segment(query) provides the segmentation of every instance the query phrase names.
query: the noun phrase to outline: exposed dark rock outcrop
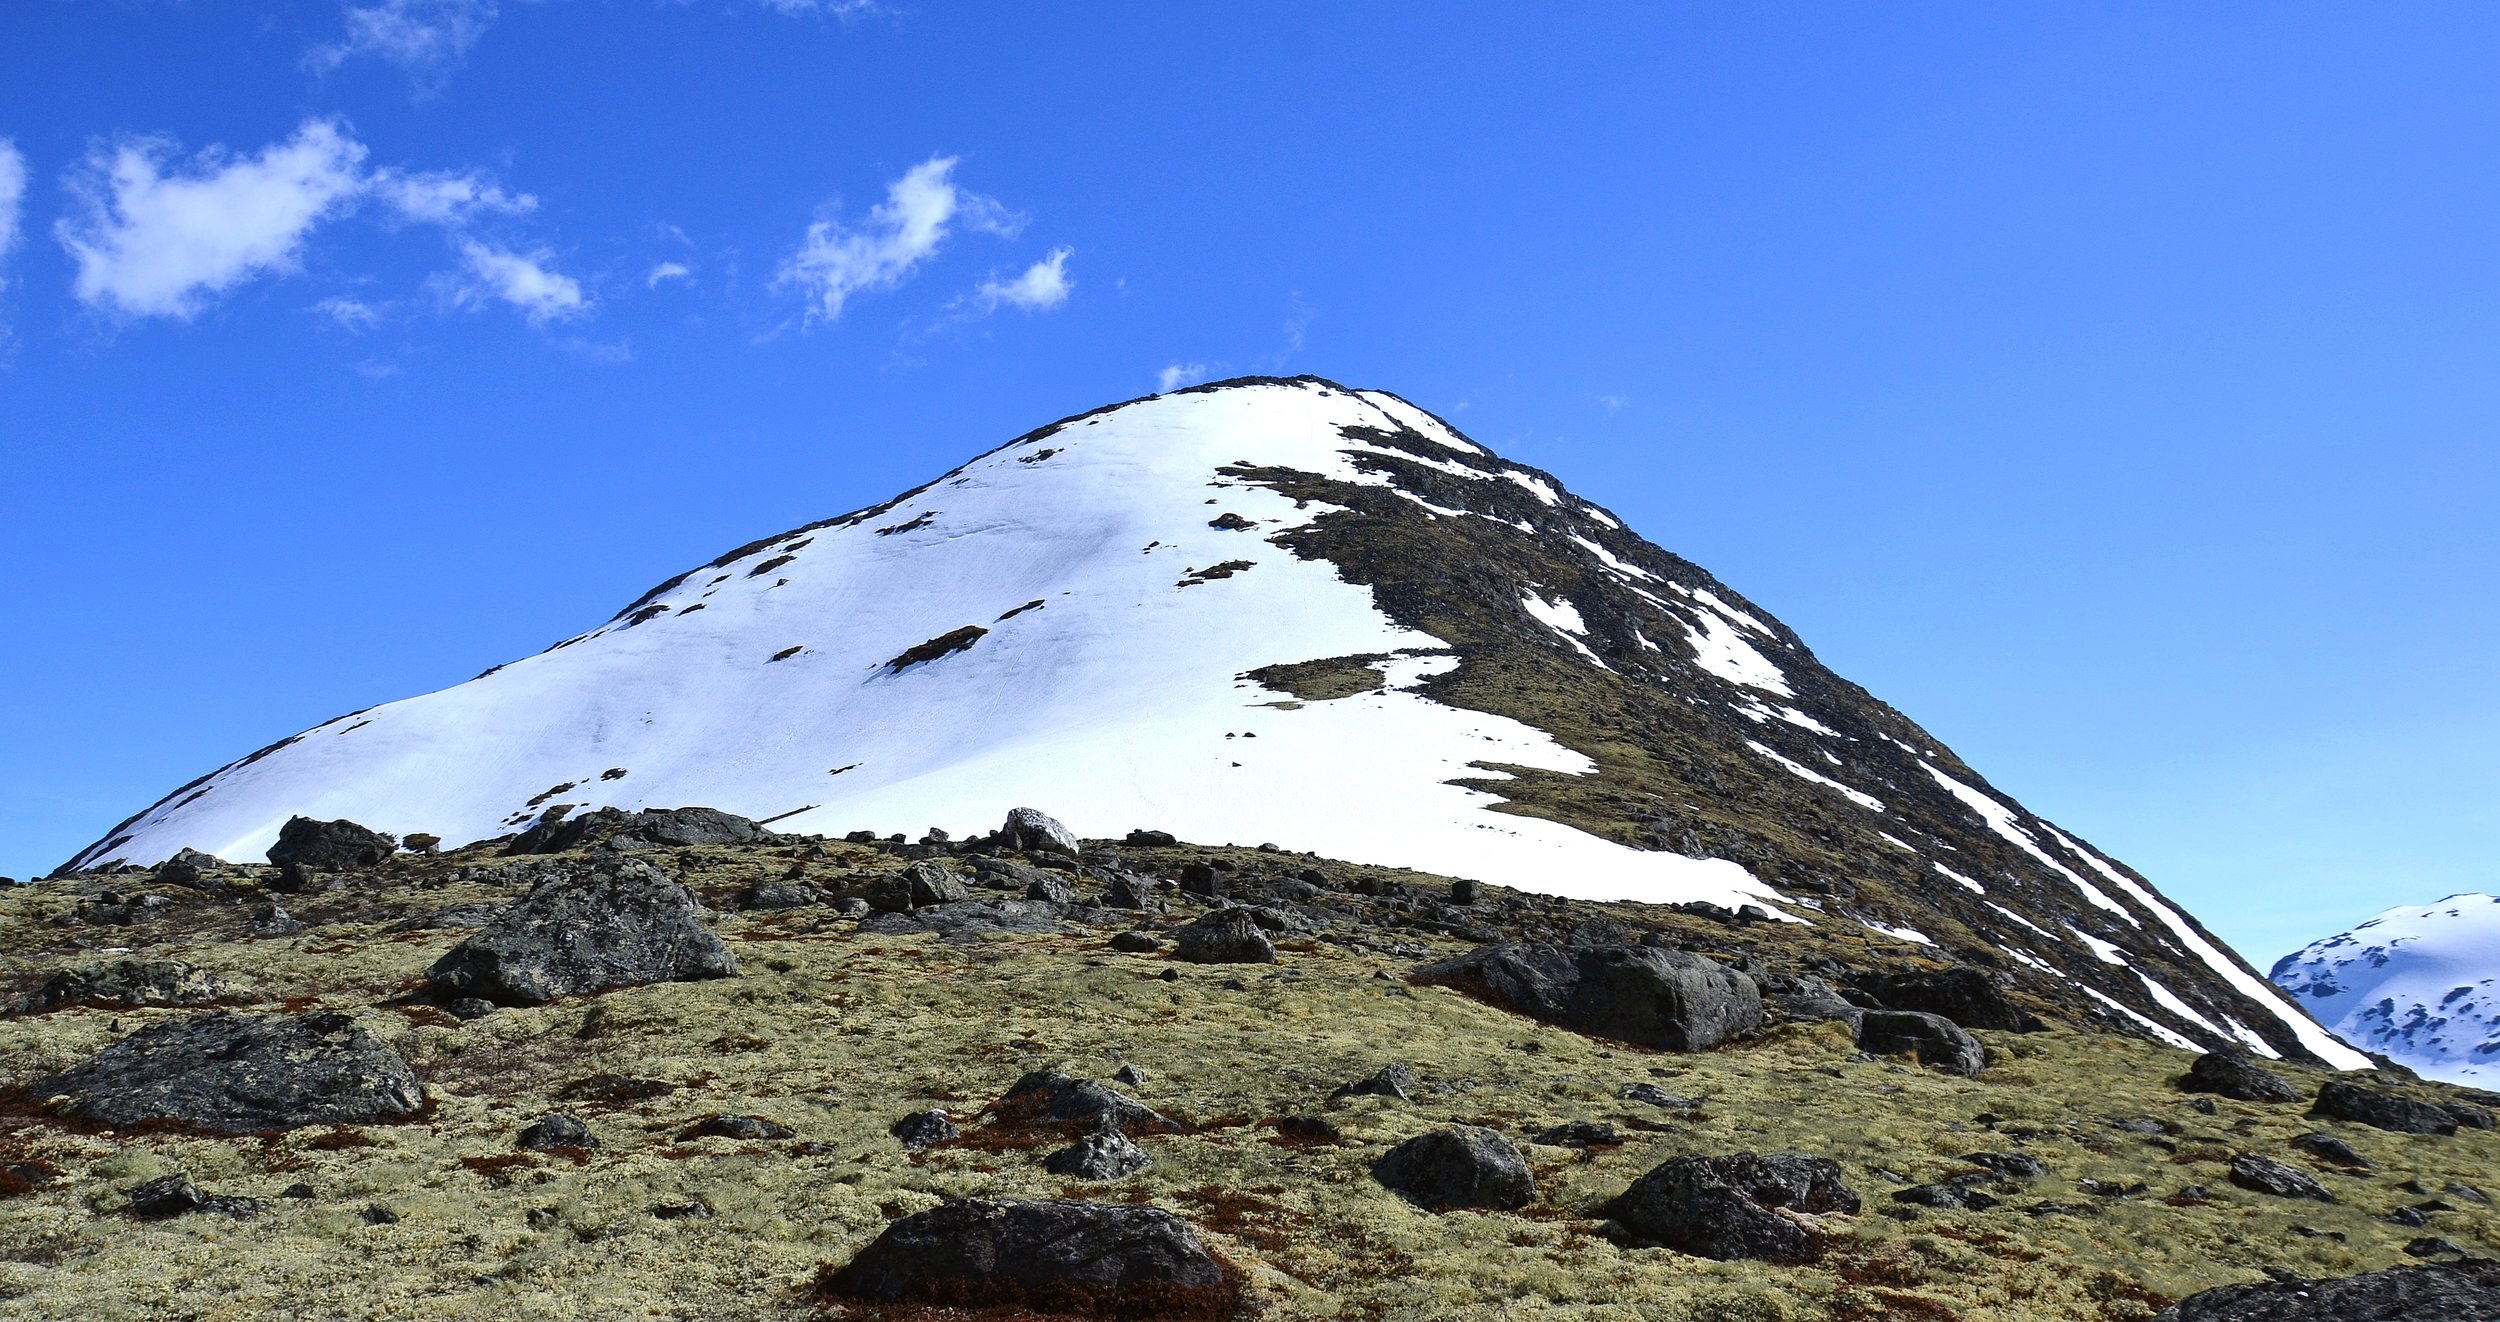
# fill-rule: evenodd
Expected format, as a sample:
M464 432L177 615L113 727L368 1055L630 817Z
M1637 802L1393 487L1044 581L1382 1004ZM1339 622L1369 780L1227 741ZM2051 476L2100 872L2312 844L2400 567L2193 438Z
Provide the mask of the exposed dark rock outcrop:
M944 1308L998 1308L1102 1318L1219 1317L1235 1312L1238 1289L1229 1270L1209 1252L1189 1224L1158 1208L1053 1200L1011 1202L968 1199L944 1204L893 1222L849 1263L820 1277L819 1291L828 1298L922 1304Z
M1240 963L1276 963L1277 955L1274 945L1248 910L1224 909L1203 916L1176 932L1175 959L1198 964Z
M1911 1056L1924 1066L1967 1077L1976 1077L1985 1066L1985 1051L1973 1036L1942 1015L1909 1011L1866 1011L1858 1020L1856 1039L1861 1049L1878 1054Z
M1888 1009L1939 1015L1964 1028L2024 1032L2041 1031L2046 1025L2035 1015L2010 1001L1995 980L1977 969L1958 967L1945 969L1862 974L1852 984Z
M542 854L595 846L626 849L755 843L769 838L772 834L748 819L705 806L629 811L608 807L534 826L517 837L505 851L512 854Z
M1861 1199L1842 1182L1837 1164L1828 1159L1791 1154L1695 1156L1672 1159L1642 1176L1607 1206L1606 1212L1632 1239L1719 1260L1752 1259L1794 1263L1815 1257L1818 1243L1806 1223L1789 1214L1855 1213Z
M702 921L700 907L685 888L639 860L624 860L587 875L547 882L502 912L496 919L438 959L426 977L443 998L474 996L509 1005L537 1005L561 997L664 981L691 981L736 975L737 961Z
M1025 807L1010 809L1001 832L1002 842L1014 848L1036 853L1052 853L1074 858L1080 853L1079 842L1074 833L1056 819L1036 809Z
M1511 1210L1533 1202L1537 1190L1531 1173L1519 1151L1495 1131L1473 1126L1452 1126L1420 1135L1396 1145L1373 1165L1373 1176L1384 1186L1427 1210L1476 1209Z
M21 1013L36 1013L72 1006L131 1008L158 1006L206 1006L235 994L236 989L217 976L177 961L122 959L75 966L55 974L17 1007Z
M2459 1127L2456 1118L2442 1107L2342 1080L2330 1080L2320 1087L2311 1114L2353 1122L2395 1132L2440 1135L2453 1135Z
M1449 986L1529 1017L1587 1034L1673 1051L1699 1051L1762 1028L1764 1017L1759 990L1747 975L1688 952L1644 946L1566 946L1505 942L1421 967L1413 976L1417 982Z
M2214 1094L2242 1101L2279 1103L2297 1101L2301 1094L2295 1085L2258 1065L2247 1052L2233 1047L2207 1053L2197 1058L2178 1085L2182 1091Z
M277 841L265 852L270 863L282 866L293 864L313 871L337 871L376 867L398 849L395 838L345 819L323 822L297 815L283 824Z
M2500 1261L2472 1258L2450 1263L2401 1266L2340 1278L2312 1280L2281 1280L2226 1286L2192 1295L2156 1317L2153 1322L2489 1322L2500 1317Z
M314 1124L356 1124L409 1118L425 1107L424 1091L406 1061L344 1013L316 1012L282 1016L219 1015L151 1026L120 1040L71 1070L38 1081L29 1091L38 1099L66 1097L63 1113L87 1122L125 1128L157 1120L227 1134L292 1129Z

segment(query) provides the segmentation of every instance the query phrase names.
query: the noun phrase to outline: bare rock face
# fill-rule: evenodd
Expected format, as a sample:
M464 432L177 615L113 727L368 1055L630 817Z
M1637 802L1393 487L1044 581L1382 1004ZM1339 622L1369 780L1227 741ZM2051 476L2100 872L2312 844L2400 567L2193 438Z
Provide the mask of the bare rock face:
M321 1124L357 1124L405 1119L425 1107L424 1091L407 1063L349 1016L331 1011L283 1016L216 1015L150 1027L114 1043L78 1067L37 1082L30 1091L38 1098L67 1097L64 1113L88 1122L124 1128L150 1121L172 1122L220 1133L252 1133Z
M291 864L313 871L339 871L377 866L398 849L395 838L345 819L323 822L299 816L291 818L281 829L278 841L267 850L268 861L282 867Z
M1764 1015L1760 991L1749 976L1688 952L1644 946L1503 943L1424 966L1415 972L1416 981L1450 986L1517 1013L1586 1034L1672 1051L1700 1051L1762 1028Z
M2190 1296L2156 1317L2153 1322L2487 1322L2500 1316L2500 1261L2470 1258L2450 1263L2401 1266L2347 1277L2315 1280L2281 1280L2221 1287Z
M624 860L588 874L545 882L435 962L426 977L442 998L478 997L505 1005L528 1005L625 986L736 976L737 963L725 946L701 921L701 907L684 887L639 860Z
M1732 1155L1680 1157L1658 1166L1634 1183L1605 1210L1633 1239L1719 1260L1749 1259L1793 1263L1810 1261L1817 1251L1814 1236L1800 1220L1782 1213L1856 1213L1861 1200L1843 1184L1835 1161L1799 1155L1737 1153Z
M1974 968L1959 968L1864 974L1853 980L1855 987L1891 1010L1919 1012L1942 1016L1962 1028L2025 1032L2044 1030L2043 1020L2009 1001L1994 979Z
M1186 1222L1159 1208L1062 1200L1000 1201L969 1199L952 1202L893 1222L848 1264L819 1278L819 1293L828 1298L960 1308L1021 1310L1018 1315L1057 1314L1105 1318L1226 1317L1237 1310L1238 1287Z

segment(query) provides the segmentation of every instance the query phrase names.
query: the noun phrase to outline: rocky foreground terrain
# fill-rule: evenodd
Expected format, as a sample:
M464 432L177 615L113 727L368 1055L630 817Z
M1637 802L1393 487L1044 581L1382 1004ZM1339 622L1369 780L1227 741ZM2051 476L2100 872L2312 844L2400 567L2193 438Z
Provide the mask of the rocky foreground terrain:
M782 837L720 812L594 812L448 853L340 823L293 822L262 867L184 854L159 867L71 873L0 894L0 1070L0 1315L36 1318L483 1318L1136 1317L1720 1319L2476 1319L2500 1316L2500 1143L2485 1094L2405 1077L2196 1054L2074 1023L2053 1001L1852 922L1796 923L1715 907L1580 902L1262 848L1201 847L1152 832L1082 843L1036 812L979 841Z

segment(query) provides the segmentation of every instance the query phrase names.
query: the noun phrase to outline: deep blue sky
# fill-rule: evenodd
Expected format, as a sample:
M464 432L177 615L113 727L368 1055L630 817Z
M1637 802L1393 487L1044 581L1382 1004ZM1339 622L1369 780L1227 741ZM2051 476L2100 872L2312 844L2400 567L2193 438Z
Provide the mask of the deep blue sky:
M600 621L649 585L751 538L885 497L1046 419L1154 389L1163 370L1313 372L1402 393L1610 507L1782 616L1830 663L1942 736L2000 787L2140 867L2259 962L2389 905L2499 885L2500 572L2500 11L2487 5L1287 6L1217 17L1212 6L811 5L805 0L18 0L0 20L0 121L27 178L14 252L0 261L0 549L16 572L0 631L0 874L37 874L180 781L334 714L457 681ZM292 143L327 163L312 223L183 206L148 181L206 177ZM889 185L946 157L957 214L934 245L878 227ZM827 316L825 272L778 280L818 220L849 295ZM140 173L125 197L103 172L117 154Z

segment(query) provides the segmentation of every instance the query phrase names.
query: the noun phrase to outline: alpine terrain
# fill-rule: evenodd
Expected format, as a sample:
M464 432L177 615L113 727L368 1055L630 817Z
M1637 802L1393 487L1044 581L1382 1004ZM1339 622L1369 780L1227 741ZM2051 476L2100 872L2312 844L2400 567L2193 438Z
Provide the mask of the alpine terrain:
M451 689L335 718L185 785L82 852L68 868L158 862L183 849L254 861L298 814L467 843L601 809L705 804L802 834L974 827L1016 803L1046 803L1085 834L1150 825L1187 840L1253 842L1582 898L1760 906L1778 919L1857 928L1989 968L2073 1018L2184 1045L2366 1066L2133 871L2022 808L1904 716L1829 671L1770 613L1538 471L1507 462L1397 396L1309 378L1233 380L1109 407L1034 430L895 500L751 543L645 593L604 625Z
M2319 940L2277 961L2271 979L2298 998L2314 1017L2350 1041L2430 1077L2464 1083L2483 1083L2500 1077L2500 897L2471 893L2451 896L2430 905L2392 908L2344 933Z

